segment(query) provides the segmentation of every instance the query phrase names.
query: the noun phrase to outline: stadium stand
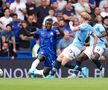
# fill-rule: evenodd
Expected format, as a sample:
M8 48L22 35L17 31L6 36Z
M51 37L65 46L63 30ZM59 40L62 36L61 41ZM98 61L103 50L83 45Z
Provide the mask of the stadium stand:
M20 27L19 25L20 19L24 19L27 24L27 25L29 29L27 32L27 33L28 34L28 32L33 33L37 30L41 28L42 26L43 20L44 20L47 15L48 17L48 11L51 9L49 8L54 9L54 16L57 17L57 18L59 22L62 18L66 24L67 22L66 26L69 26L67 25L70 20L74 22L76 22L76 24L80 23L75 21L78 20L79 16L78 13L85 11L89 13L93 18L93 19L95 18L100 14L101 15L104 17L104 16L108 16L108 5L106 5L108 2L108 0L0 0L0 24L3 24L1 19L6 13L6 17L9 13L9 16L11 19L13 14L17 14L18 16L18 20L17 24L13 19L11 23L12 25L12 27L14 30L15 31L14 34L17 32L18 35L17 29L16 31L16 28L18 29L18 32ZM16 46L16 59L23 60L23 59L32 60L32 48L35 43L35 42L34 38L30 39L30 49L19 50L19 48L20 44L18 40L18 36L16 35L15 37L17 45ZM6 60L10 59L9 53L7 56L1 56L0 54L0 60ZM2 29L0 26L0 38L1 36L1 32L5 30L4 26ZM5 14L5 8L9 8L10 10L10 12L6 12ZM1 46L2 45L0 41L0 50L2 49ZM19 3L21 7L16 7ZM94 21L94 20L93 20L92 24L96 23ZM12 4L15 3L16 5L16 6ZM102 12L106 13L103 15ZM77 6L80 6L80 8L78 7L77 9ZM74 13L73 14L73 10L75 10ZM61 8L60 5L63 5ZM77 15L75 12L78 12ZM61 23L62 27L63 26L62 24L64 23ZM28 10L27 12L25 11ZM5 22L7 21L2 21ZM27 39L26 37L25 39ZM29 19L31 20L28 20ZM35 29L36 27L36 30Z

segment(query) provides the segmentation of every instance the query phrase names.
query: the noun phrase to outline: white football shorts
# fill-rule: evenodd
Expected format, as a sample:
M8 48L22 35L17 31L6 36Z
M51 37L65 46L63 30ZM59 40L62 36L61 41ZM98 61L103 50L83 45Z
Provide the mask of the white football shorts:
M87 55L89 59L91 59L93 52L92 53L93 46L88 46L90 47L86 47L86 48L83 52ZM98 53L100 56L103 54L105 50L101 47L97 46L96 45L94 52Z
M81 50L75 46L74 47L71 43L69 46L65 48L61 54L62 54L66 57L71 60L75 59L81 52Z

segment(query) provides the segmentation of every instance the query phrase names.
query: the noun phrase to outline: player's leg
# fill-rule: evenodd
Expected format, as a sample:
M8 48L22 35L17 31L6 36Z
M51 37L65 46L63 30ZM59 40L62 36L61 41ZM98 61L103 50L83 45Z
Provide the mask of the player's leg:
M65 57L64 60L62 60L62 65L68 67L68 68L72 68L73 69L76 66L76 64L72 62L73 59L77 58L80 54L81 53L81 50L79 50L77 47L74 46L71 46L67 49L67 54L66 53L64 55ZM65 58L67 58L65 59ZM68 59L67 59L68 58ZM68 60L68 61L67 61Z
M61 64L66 67L80 71L83 69L80 68L81 64L82 61L87 59L87 56L83 53L80 55L81 52L81 50L80 50L76 47L74 46L69 47L67 50L64 50L68 52L64 52L68 54L64 54L64 57ZM74 59L77 58L78 59L76 62L71 61ZM78 58L76 57L80 56L79 55L81 56Z
M81 63L86 60L90 58L92 53L92 51L91 47L87 47L79 56L77 55L75 59L76 61L76 63L74 65L72 61L70 61L64 65L66 66L66 67L80 71L81 71L84 77L87 77L87 68L86 67L82 68L81 67ZM75 51L76 51L76 50L75 49ZM78 53L78 52L77 51L77 53Z
M93 54L91 59L99 70L100 70L100 74L102 74L99 76L103 77L104 75L104 69L99 59L102 54L103 54L104 50L103 48L97 46L95 49L95 53Z
M89 58L87 56L86 54L82 52L79 57L75 59L75 62L72 61L72 60L65 64L65 67L69 68L80 71L82 73L84 77L87 77L87 68L85 67L81 68L81 63Z
M43 57L42 56L38 58L41 58L38 60L44 60L44 69L42 70L35 69L34 72L35 76L37 73L38 75L42 75L43 77L49 74L50 69L51 71L52 65L53 63L56 58L56 54L55 51L51 50L48 49L50 48L46 48L44 52Z
M89 58L83 51L80 56L78 58L76 62L76 69L80 71L84 77L88 77L87 74L88 76L87 71L87 67L85 67L81 68L81 66L82 62L88 60ZM78 67L78 68L77 69L77 67Z
M92 59L92 60L96 66L100 71L100 77L104 77L104 68L101 64L100 60L98 60L100 56L98 53L95 53Z
M81 53L81 50L78 49L77 47L73 46L71 47L71 49L69 49L69 55L65 57L69 57L70 59L69 61L67 61L64 59L64 60L62 60L62 65L64 65L64 66L73 69L81 71L80 65L81 66L82 61L88 59L87 55L85 53ZM74 62L72 61L73 59L77 59L75 60L76 62ZM81 53L81 54L80 53Z
M31 66L30 71L34 71L40 62L40 61L37 57L33 62Z
M45 62L44 60L44 69L38 70L40 69L35 69L34 71L34 75L39 75L43 77L44 77L49 74L49 73L52 68L53 59L49 57L48 53L47 56L48 54L47 58L45 55L46 58L44 58Z
M83 51L81 56L83 57L80 57L78 61L82 61L87 60L89 59L90 61L92 54L92 47L90 45L89 47L85 47L87 48ZM87 74L87 67L83 67L82 69L81 67L81 71L84 77L88 77ZM81 62L78 62L79 65L81 65Z
M37 60L34 60L32 64L30 69L29 70L28 74L33 76L34 78L36 76L36 72L41 73L43 71L39 70L39 71L36 69L40 62L44 60L45 59L44 56L39 56L35 59Z
M46 77L48 75L52 68L50 67L45 67L43 71L43 75Z
M73 46L72 45L68 46L67 48L63 50L63 52L58 56L57 60L55 62L54 66L53 67L51 71L51 74L49 76L54 76L57 70L60 68L61 64L64 66L65 66L66 63L68 63L69 61L72 60L73 58L75 58L76 53L78 55L80 53L80 49L79 52L75 52L75 50L77 51L76 48ZM74 50L74 49L76 49ZM75 53L74 52L75 52Z
M45 67L45 68L40 70L36 69L35 69L33 74L35 75L39 75L43 77L47 76L52 68L50 67Z
M94 54L93 54L91 59L97 67L97 68L101 70L102 68L102 66L99 60L100 57L104 51L101 47L96 46L94 53L95 52Z
M50 73L47 77L46 75L46 78L55 78L55 74L57 71L61 66L62 58L63 60L64 56L63 54L60 54L57 59L58 60L55 60L54 64Z
M88 58L86 54L82 52L79 57L74 60L77 62L73 63L74 62L70 61L69 62L65 64L65 66L76 70L80 70L81 68L80 67L83 61L87 60Z
M94 55L93 55L91 60L92 60L98 69L102 70L102 66L99 60L98 60L100 56L98 53L94 53Z
M46 52L44 48L39 48L38 52L37 53L37 57L35 61L33 61L33 62L30 69L28 73L29 74L31 75L32 73L35 77L36 75L36 70L38 69L36 69L40 62L45 60L45 58ZM35 73L34 74L34 72L35 72Z

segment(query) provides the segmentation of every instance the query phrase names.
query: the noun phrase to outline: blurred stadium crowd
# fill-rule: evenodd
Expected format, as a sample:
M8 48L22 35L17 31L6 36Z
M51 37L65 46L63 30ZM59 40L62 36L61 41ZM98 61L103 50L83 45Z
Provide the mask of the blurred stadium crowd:
M71 21L74 22L74 26L78 26L80 23L79 24L80 13L83 12L87 12L91 15L92 19L90 23L91 23L92 26L99 22L102 22L103 18L107 17L108 15L108 0L0 0L0 59L7 58L16 59L14 58L21 59L32 59L32 53L35 53L37 49L38 45L38 41L36 36L33 35L34 32L44 27L45 26L45 22L46 20L51 18L53 20L53 24L56 24L54 23L58 22L59 26L64 32L65 35L59 39L56 43L57 48L56 46L57 55L59 55L65 47L67 47L73 41L75 34L75 33L71 31L68 24L70 20ZM101 58L103 60L107 59L108 55L108 48L106 48L106 50L104 54ZM106 46L108 46L108 36L105 37L106 42Z

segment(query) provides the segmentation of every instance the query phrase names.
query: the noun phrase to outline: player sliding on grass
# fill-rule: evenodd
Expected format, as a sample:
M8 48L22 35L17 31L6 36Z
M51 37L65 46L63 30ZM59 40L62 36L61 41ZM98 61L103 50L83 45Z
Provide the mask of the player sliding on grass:
M30 69L28 74L32 77L35 77L37 74L46 76L47 74L48 76L50 69L51 71L53 61L56 59L56 42L59 37L64 35L63 30L62 32L58 25L56 22L57 26L56 24L56 29L52 29L52 25L53 21L52 19L47 19L45 23L45 28L39 30L35 32L36 33L34 34L39 36L39 48L37 52L37 57L35 61L33 61L33 62ZM42 61L44 61L44 69L42 70L37 70L37 68L38 64Z
M72 30L72 31L76 31L76 35L74 40L72 44L71 44L65 49L63 51L58 57L54 64L53 69L52 67L51 73L45 78L54 78L55 76L56 71L61 67L61 65L68 67L72 69L75 69L81 71L84 76L86 77L85 72L83 68L82 69L78 66L76 64L74 68L73 65L74 67L73 63L71 63L69 62L79 56L83 48L84 43L87 38L89 35L90 33L94 38L94 44L92 49L93 53L97 42L97 40L98 38L95 33L92 32L93 28L89 25L89 21L91 18L89 14L85 12L82 12L81 14L80 23L82 24L77 27L73 27L72 24L72 22L69 23L70 27Z

